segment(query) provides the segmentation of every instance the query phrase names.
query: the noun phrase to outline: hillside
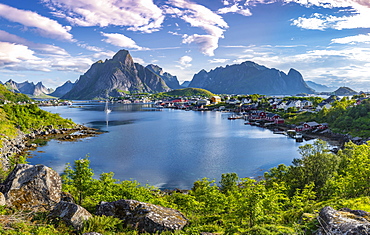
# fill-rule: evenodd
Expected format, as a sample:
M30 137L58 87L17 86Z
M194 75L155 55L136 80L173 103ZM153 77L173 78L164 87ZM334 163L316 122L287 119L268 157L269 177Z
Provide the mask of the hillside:
M198 88L182 88L184 89L179 89L163 93L169 96L181 96L188 97L197 96L206 97L210 97L214 96L214 94L207 90Z
M4 104L6 100L7 101L14 102L14 103L19 102L28 102L32 100L27 96L27 95L19 93L15 93L7 89L4 85L0 84L0 104Z
M194 76L188 87L201 88L206 89L217 94L250 94L279 95L293 95L302 93L306 93L310 94L314 93L314 90L308 87L304 81L302 75L297 70L291 69L287 75L285 73L276 69L270 69L264 66L262 66L250 61L247 61L240 64L228 65L225 67L219 67L208 72L204 70L202 70Z
M356 95L359 93L355 91L354 90L348 87L341 87L339 88L338 89L334 91L334 94L338 96L349 96Z
M162 78L151 70L137 63L134 63L133 59L127 50L120 50L112 57L114 58L104 61L99 61L93 64L85 74L81 76L72 89L68 93L61 97L63 99L74 99L78 100L87 99L105 99L111 97L119 97L123 96L127 93L138 93L147 92L152 93L169 91L170 89Z

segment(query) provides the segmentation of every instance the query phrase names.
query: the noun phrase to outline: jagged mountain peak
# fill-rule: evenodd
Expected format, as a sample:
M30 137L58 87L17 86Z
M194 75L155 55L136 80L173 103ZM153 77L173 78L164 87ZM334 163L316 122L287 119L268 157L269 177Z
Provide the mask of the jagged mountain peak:
M134 62L130 54L127 50L120 50L111 59L105 60L105 62L94 63L86 73L80 77L73 88L61 98L70 99L91 99L100 98L105 99L111 97L118 97L123 96L128 92L161 92L170 90L162 78L149 69L139 64Z
M113 57L112 60L117 61L122 61L126 60L126 57L129 56L131 57L130 53L129 52L129 51L122 49L123 50L119 50Z

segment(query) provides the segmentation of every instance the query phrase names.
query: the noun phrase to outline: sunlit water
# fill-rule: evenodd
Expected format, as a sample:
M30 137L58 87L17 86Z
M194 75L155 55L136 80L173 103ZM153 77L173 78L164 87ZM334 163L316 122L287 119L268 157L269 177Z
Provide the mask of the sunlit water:
M88 154L90 157L91 165L96 175L105 172L114 172L116 179L125 180L133 179L143 184L147 183L162 188L177 188L188 189L192 187L194 181L205 177L219 181L222 173L235 172L241 177L256 177L261 175L270 168L282 163L290 165L292 160L299 157L298 147L308 142L298 143L283 135L274 134L270 131L262 128L245 125L243 120L227 120L229 114L209 111L203 112L168 109L161 111L154 111L150 106L114 104L111 105L112 112L107 115L104 111L104 104L98 103L84 103L77 107L46 107L42 109L55 113L59 113L62 117L69 118L77 123L107 131L99 136L83 139L76 142L63 142L52 140L46 145L32 152L33 157L28 160L31 164L44 164L53 168L59 173L63 172L66 163L72 163Z

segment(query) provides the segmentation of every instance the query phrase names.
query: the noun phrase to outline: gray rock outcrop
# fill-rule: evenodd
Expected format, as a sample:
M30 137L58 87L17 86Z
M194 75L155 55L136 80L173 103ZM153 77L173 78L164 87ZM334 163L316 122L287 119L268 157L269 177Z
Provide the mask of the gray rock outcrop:
M169 87L172 89L179 89L183 88L179 83L179 82L176 76L174 76L167 72L164 72L163 69L156 65L150 64L145 67L150 70L159 76L164 80L168 87Z
M15 207L20 210L49 211L54 205L60 201L62 184L59 174L50 168L43 165L38 165L18 164L15 168L9 175L2 186L1 192L4 194L6 201L6 205Z
M327 206L320 211L318 219L320 226L319 230L314 234L319 235L333 234L354 235L366 235L370 233L370 223L368 220L370 213L360 210L353 210L346 208L339 210L338 211L329 206Z
M180 230L186 225L188 220L183 214L176 210L160 206L147 203L140 202L135 200L121 200L113 202L101 202L97 209L97 215L113 216L122 219L126 225L131 227L141 232L147 232L152 233L165 231L169 231Z
M60 201L53 209L49 215L50 217L55 218L60 218L64 221L69 225L73 226L76 230L80 230L83 226L83 222L93 216L87 211L87 210L80 206L76 204L69 202Z

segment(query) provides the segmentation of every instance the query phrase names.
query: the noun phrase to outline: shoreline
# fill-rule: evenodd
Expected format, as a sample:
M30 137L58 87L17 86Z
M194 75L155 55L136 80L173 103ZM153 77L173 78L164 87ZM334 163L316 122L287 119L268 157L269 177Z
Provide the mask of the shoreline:
M46 127L45 129L39 130L35 130L30 133L26 134L18 130L18 134L14 139L4 138L3 141L3 146L0 150L0 164L4 170L9 170L11 164L10 162L12 157L21 156L25 154L28 155L28 151L33 150L42 145L43 141L48 141L52 139L55 139L59 141L77 141L77 140L89 137L93 137L103 133L103 132L97 129L88 127L81 125L77 124L74 128L64 128L56 129L51 126Z

